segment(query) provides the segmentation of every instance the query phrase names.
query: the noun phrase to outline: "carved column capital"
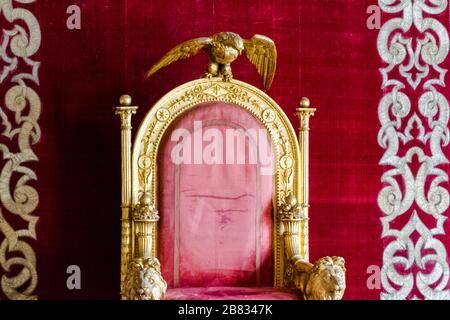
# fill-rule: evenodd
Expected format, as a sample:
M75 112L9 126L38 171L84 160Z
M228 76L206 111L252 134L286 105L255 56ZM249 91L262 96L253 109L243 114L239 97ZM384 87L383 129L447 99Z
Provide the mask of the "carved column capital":
M120 116L121 122L121 129L124 130L131 130L131 116L136 113L136 112L138 108L137 106L131 106L132 100L130 96L128 95L122 95L120 98L120 106L118 106L114 108L115 112L115 114Z
M295 115L299 118L300 122L300 126L299 130L304 132L305 131L309 131L309 123L310 117L314 116L315 112L318 109L314 108L310 108L310 100L307 98L302 98L300 102L300 107L296 109Z
M134 106L122 107L124 106L114 107L115 113L115 114L120 116L121 122L121 129L124 130L130 130L132 129L131 122L131 116L137 112L138 107Z

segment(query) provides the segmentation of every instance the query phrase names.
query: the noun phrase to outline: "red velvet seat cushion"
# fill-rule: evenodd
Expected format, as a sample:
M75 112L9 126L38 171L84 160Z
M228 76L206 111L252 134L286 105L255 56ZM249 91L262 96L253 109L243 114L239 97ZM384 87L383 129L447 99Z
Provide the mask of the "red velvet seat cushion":
M207 287L205 288L175 288L167 290L165 298L167 300L298 300L299 298L297 294L271 287Z

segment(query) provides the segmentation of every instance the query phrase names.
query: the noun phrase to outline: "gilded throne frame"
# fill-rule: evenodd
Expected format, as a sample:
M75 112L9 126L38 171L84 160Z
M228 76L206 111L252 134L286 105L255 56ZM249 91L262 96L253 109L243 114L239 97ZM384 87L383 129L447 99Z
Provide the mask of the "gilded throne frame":
M300 122L298 137L285 113L275 101L261 90L247 83L231 79L225 80L220 77L212 77L191 81L176 88L164 95L147 113L140 125L132 146L131 141L131 117L137 110L137 106L131 106L131 96L121 96L120 105L114 109L121 119L122 181L122 232L121 255L121 299L157 300L164 296L166 285L160 273L157 248L159 215L156 206L158 202L158 176L157 163L158 149L165 133L172 122L199 104L207 102L224 102L233 104L247 111L262 123L269 133L274 149L275 163L273 209L274 288L292 288L300 291L305 299L330 299L317 289L317 279L325 279L324 271L331 270L337 262L341 267L340 285L332 295L332 299L341 299L345 288L345 271L343 259L338 257L324 257L314 265L309 262L308 235L309 183L309 120L316 110L310 107L309 99L303 98L295 112ZM147 276L157 278L156 284L150 287L141 280Z

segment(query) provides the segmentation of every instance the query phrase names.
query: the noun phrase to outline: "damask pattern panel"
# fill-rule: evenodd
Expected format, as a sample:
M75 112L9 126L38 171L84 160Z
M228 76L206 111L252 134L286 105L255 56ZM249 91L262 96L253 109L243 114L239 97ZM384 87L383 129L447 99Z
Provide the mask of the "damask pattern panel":
M35 210L39 201L39 197L35 182L37 177L31 164L39 160L34 151L34 145L39 142L41 134L38 122L41 111L41 100L36 90L39 85L38 73L40 64L34 57L40 48L41 40L41 32L39 22L27 6L32 0L26 2L22 1L5 0L0 2L0 23L1 27L0 46L0 92L4 99L0 103L1 132L0 149L2 154L0 178L0 270L1 286L0 295L10 299L36 299L35 290L37 285L36 256L33 246L36 239L36 224L38 220Z
M381 299L450 299L448 257L446 243L448 239L445 221L448 217L449 198L448 185L448 160L447 156L449 139L449 106L445 91L446 60L449 52L448 19L448 0L431 1L425 0L407 0L397 1L379 0L379 5L386 20L379 32L377 46L383 65L381 69L383 96L378 107L378 114L381 127L378 137L378 143L385 150L379 164L386 168L381 178L383 186L378 196L378 204L383 213L382 219L382 238L385 245L381 278L383 289Z

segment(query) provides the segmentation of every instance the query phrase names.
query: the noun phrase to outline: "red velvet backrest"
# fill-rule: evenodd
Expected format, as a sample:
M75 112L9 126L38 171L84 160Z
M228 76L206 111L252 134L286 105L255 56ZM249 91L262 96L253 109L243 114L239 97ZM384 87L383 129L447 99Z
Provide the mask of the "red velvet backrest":
M241 107L221 102L211 102L202 104L184 114L167 130L158 153L159 208L161 219L159 225L159 256L163 275L170 287L241 286L273 286L273 250L272 245L273 229L272 208L273 186L273 155L267 132L259 121Z

